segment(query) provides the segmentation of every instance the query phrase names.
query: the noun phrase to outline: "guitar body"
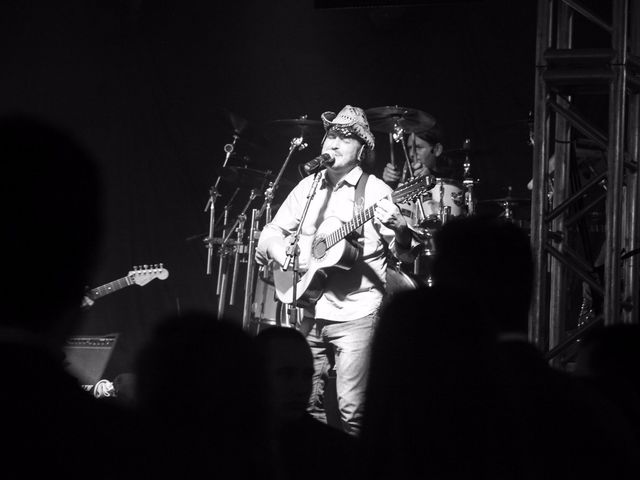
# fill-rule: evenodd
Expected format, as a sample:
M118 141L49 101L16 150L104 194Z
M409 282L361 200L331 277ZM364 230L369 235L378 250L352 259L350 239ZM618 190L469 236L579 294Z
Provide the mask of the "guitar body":
M295 299L300 306L307 306L316 302L322 295L327 277L326 270L330 268L340 268L348 270L358 258L360 250L348 240L348 236L358 228L373 218L375 214L375 204L356 214L350 222L343 222L336 217L329 217L323 221L313 236L300 235L299 244L300 258L307 260L308 270L302 274L298 273ZM401 185L391 194L391 201L396 204L416 199L435 185L435 176L424 176ZM292 268L284 272L281 268L273 267L273 278L277 299L283 303L288 304L293 303L293 275Z
M328 217L321 224L313 236L300 235L299 243L300 257L307 260L308 270L301 274L299 272L296 287L296 300L302 305L314 304L321 297L324 290L327 274L325 270L333 267L348 270L359 257L359 250L344 238L327 249L326 237L342 226L343 222L336 217ZM293 269L284 271L280 268L274 268L273 277L277 298L284 303L293 303Z

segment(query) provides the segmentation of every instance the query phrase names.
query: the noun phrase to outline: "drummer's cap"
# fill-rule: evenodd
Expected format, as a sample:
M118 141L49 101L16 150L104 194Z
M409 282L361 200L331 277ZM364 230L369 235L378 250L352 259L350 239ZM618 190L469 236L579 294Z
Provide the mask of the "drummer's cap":
M428 142L433 145L439 143L443 143L444 138L444 134L442 128L439 123L436 122L434 125L424 130L420 130L415 132L416 136Z
M330 112L324 112L321 116L325 130L328 132L332 131L346 137L356 137L372 151L375 147L375 142L374 137L370 130L368 121L363 109L347 105L337 114Z

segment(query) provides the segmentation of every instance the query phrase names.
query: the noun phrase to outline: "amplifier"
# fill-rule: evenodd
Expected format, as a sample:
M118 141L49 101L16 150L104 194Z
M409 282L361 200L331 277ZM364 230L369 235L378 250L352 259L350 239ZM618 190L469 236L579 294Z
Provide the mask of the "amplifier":
M67 369L73 376L77 378L81 385L87 389L93 386L101 379L112 353L118 338L118 334L110 334L101 336L74 336L67 339L64 349Z

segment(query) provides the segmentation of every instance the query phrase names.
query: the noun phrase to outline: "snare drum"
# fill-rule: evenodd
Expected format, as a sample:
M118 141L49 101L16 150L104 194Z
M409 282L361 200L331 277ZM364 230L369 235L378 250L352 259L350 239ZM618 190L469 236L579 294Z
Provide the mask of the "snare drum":
M407 204L400 204L399 207L402 213L412 225L417 225L429 229L437 228L446 222L449 217L456 217L464 215L466 211L464 203L465 188L462 183L451 179L443 178L436 178L436 185L422 196L422 204L424 211L424 215L417 203Z
M464 211L464 188L463 184L452 179L438 178L434 187L423 195L423 205L426 218L429 222L434 221L443 224L450 216L457 217L463 215Z

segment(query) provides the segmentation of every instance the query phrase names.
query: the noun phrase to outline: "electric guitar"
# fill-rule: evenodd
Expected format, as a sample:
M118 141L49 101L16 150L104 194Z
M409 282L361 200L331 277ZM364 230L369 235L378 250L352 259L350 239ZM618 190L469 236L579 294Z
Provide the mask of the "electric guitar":
M296 285L296 301L303 307L317 302L324 290L324 284L327 274L324 270L331 267L335 267L348 270L358 258L361 251L346 239L348 235L373 218L376 204L374 204L356 215L353 219L345 223L335 217L328 217L320 225L314 235L301 235L298 244L301 257L308 259L308 270L303 273L298 272L298 279ZM435 186L436 180L432 175L418 178L400 186L390 194L392 203L402 203L414 200ZM292 269L285 271L278 267L273 268L273 279L277 297L282 303L293 304L293 274Z
M92 289L86 292L82 302L82 306L86 307L90 306L92 302L107 295L126 287L133 285L143 286L155 279L165 280L169 275L168 270L164 268L162 263L155 265L136 266L123 277L98 287ZM87 302L88 298L91 302Z

